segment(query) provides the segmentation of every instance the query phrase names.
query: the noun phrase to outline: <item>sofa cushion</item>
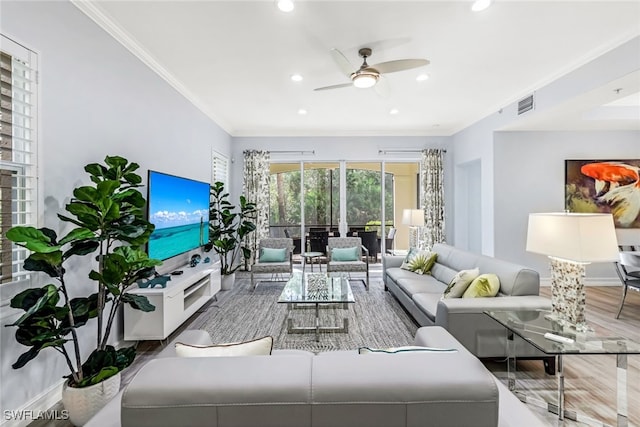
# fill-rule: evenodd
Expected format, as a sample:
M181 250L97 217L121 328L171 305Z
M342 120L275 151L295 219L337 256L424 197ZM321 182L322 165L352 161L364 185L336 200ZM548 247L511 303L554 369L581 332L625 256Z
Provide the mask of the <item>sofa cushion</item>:
M462 270L456 274L452 280L448 285L444 292L444 298L458 298L462 296L474 279L479 276L479 268L474 268L476 269Z
M402 269L398 267L394 267L386 270L387 276L397 283L399 280L403 279L414 280L418 279L419 280L424 280L414 273L407 270Z
M240 343L235 343L212 345L195 345L178 342L175 344L176 354L179 357L213 357L236 356L254 356L271 355L273 344L273 337L267 336L262 338Z
M450 283L451 281L458 272L458 270L454 270L446 266L436 262L431 270L431 275L438 280L446 284Z
M412 298L417 307L430 319L435 322L438 304L442 298L442 294L434 293L416 293L412 295Z
M500 259L483 255L467 252L445 244L434 244L432 251L438 252L438 263L458 271L460 270L478 267L481 273L493 273L497 275L500 280L500 293L504 295L516 296L529 295L539 295L539 276L538 272L530 268ZM432 274L436 275L435 267Z
M500 288L500 282L498 278L495 274L482 274L474 279L461 297L466 298L491 297L496 296Z
M412 272L413 276L412 278L400 279L396 282L401 289L410 296L416 293L435 293L440 297L445 288L445 285L432 277L427 275L425 276L419 276Z

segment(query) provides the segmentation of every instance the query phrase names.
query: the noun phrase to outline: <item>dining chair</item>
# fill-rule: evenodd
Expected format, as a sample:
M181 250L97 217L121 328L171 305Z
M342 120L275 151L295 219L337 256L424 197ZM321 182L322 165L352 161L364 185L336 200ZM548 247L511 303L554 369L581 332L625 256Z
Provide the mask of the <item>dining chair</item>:
M392 253L394 246L393 248L395 236L397 232L397 228L393 227L394 228L390 228L387 236L385 239L385 249L388 253Z
M326 255L327 249L327 243L329 236L329 231L323 230L310 230L309 235L310 252L320 252Z
M362 239L362 244L368 251L369 256L373 258L373 262L377 262L377 257L379 250L379 245L377 235L377 231L364 231L358 232L358 237Z
M619 253L619 261L614 263L616 267L616 271L623 285L622 294L619 308L615 318L618 319L621 313L628 290L630 288L635 291L640 291L640 251L637 255L630 252L623 251Z

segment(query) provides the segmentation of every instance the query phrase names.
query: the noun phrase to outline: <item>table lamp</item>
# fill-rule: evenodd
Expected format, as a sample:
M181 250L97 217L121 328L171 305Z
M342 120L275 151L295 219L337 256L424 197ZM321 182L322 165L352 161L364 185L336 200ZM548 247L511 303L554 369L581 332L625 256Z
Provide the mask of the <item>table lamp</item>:
M618 259L618 248L613 219L611 214L572 213L533 213L529 215L526 250L530 252L547 255L550 261L552 300L552 316L561 324L573 327L582 332L589 330L585 320L585 306L586 300L584 288L585 265L594 262L612 262Z
M420 242L418 238L418 229L424 226L425 222L425 217L423 209L404 209L403 212L402 224L410 226L409 243L410 248L414 247L419 248L420 246Z

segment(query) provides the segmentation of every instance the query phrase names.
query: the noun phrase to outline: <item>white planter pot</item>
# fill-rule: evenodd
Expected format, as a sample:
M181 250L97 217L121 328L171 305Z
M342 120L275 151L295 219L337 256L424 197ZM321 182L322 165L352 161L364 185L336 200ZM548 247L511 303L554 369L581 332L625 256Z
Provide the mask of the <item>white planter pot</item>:
M62 395L62 401L65 408L69 414L69 420L76 426L82 426L102 408L111 399L119 392L121 379L121 374L119 373L102 382L88 387L80 388L69 387L66 381L63 386Z
M233 288L235 281L235 273L231 273L233 274L226 275L222 275L221 280L221 289L224 290L230 290Z

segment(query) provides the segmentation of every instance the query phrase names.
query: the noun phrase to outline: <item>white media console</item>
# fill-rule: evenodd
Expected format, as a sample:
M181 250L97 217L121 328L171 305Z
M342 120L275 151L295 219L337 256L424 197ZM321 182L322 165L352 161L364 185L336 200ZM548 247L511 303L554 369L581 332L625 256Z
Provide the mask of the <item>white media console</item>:
M172 275L165 288L140 288L136 286L129 288L127 292L146 296L151 304L155 305L155 311L145 312L131 308L128 304L124 304L124 337L125 341L150 340L164 340L185 321L191 316L221 289L220 261L213 263L201 263L195 267L183 266L181 275Z

